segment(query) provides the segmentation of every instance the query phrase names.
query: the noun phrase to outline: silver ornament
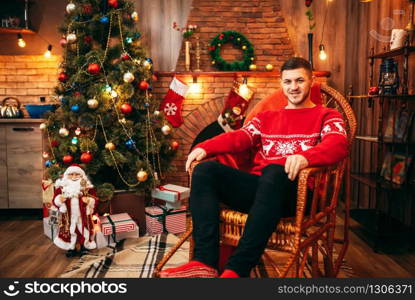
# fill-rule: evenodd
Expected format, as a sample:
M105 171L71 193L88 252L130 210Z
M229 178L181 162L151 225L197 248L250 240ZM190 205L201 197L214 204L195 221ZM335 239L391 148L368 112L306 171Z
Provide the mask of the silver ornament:
M46 127L46 123L41 123L39 127L41 130L45 130L47 126Z
M87 102L88 107L92 109L96 109L98 107L99 103L96 99L89 99Z
M63 137L65 137L69 135L69 133L68 129L67 129L63 127L59 129L59 135Z
M166 135L170 134L172 129L171 128L169 125L164 125L161 129L161 130L164 135Z
M124 82L129 83L130 83L135 79L134 75L130 72L126 72L123 76L123 78Z
M68 43L74 43L77 39L77 38L76 34L72 33L71 33L67 35L66 39Z
M155 112L154 110L154 115L157 116L161 115L160 114L160 111L156 110Z
M74 3L70 3L66 6L66 10L68 14L71 14L76 8L75 4Z

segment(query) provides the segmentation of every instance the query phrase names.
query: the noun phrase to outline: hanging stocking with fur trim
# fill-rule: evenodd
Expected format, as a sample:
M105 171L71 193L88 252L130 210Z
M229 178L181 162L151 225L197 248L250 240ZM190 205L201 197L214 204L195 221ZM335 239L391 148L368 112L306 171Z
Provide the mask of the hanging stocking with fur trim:
M174 127L179 127L183 122L182 109L184 98L189 88L189 86L180 80L178 78L174 77L171 83L168 91L160 105L160 111L163 111L166 118L171 124Z

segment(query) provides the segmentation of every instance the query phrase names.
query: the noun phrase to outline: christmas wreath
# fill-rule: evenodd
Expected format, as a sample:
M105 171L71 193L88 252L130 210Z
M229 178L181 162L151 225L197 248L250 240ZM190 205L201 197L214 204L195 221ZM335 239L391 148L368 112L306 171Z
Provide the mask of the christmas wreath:
M253 63L254 57L254 49L252 45L246 37L240 33L235 31L226 31L219 34L213 38L210 44L209 51L210 55L212 59L212 64L218 69L222 71L245 71L249 70L249 66ZM221 47L226 43L230 43L234 46L241 49L243 52L243 61L238 61L228 62L223 59L220 54Z

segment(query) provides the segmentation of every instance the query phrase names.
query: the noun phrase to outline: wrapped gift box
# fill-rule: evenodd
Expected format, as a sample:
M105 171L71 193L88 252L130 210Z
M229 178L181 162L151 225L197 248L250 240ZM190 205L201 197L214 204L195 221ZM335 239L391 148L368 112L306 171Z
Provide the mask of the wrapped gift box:
M58 224L51 222L51 221L50 217L46 217L44 218L43 219L43 223L44 233L47 237L53 241L53 239L57 236L59 228Z
M159 234L165 232L176 234L185 232L186 226L186 207L182 206L178 209L169 210L166 208L159 206L153 206L149 207L146 207L146 218L147 234L154 235Z
M182 204L181 201L182 200L189 198L190 194L190 190L189 188L171 184L167 184L154 189L153 189L151 194L153 198L162 200L166 202L166 209L180 209Z
M100 231L95 233L95 240L97 244L97 248L101 248L113 243L119 242L121 240L128 238L139 238L139 228L135 222L131 218L128 213L121 213L112 215L100 217L100 223L101 227Z
M124 239L131 238L138 238L139 236L139 229L137 225L135 231L117 233L115 236L116 240L114 240L114 235L110 234L111 235L104 235L102 231L96 232L95 235L95 239L97 246L98 249L105 247L112 244L115 244L120 241Z

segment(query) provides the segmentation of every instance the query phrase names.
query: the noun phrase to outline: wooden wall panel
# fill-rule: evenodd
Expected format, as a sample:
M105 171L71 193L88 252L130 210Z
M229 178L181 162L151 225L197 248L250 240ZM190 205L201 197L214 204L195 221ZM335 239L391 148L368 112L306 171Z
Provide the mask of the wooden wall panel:
M8 199L7 178L7 156L6 151L7 147L6 142L6 130L5 126L0 126L0 208L8 208Z
M348 24L346 24L347 16L347 1L334 1L329 3L326 1L314 1L312 7L316 24L316 28L312 31L314 35L313 46L313 54L314 68L317 70L326 70L332 72L332 76L328 83L343 93L346 91L344 80L346 73L346 45L348 41L346 37ZM307 34L309 31L309 25L308 20L305 14L306 10L303 0L295 0L291 1L280 1L283 14L285 18L292 43L294 47L296 55L308 59L308 45ZM318 47L321 42L325 45L326 51L328 58L324 61L319 60L318 55ZM323 21L326 17L326 22Z

